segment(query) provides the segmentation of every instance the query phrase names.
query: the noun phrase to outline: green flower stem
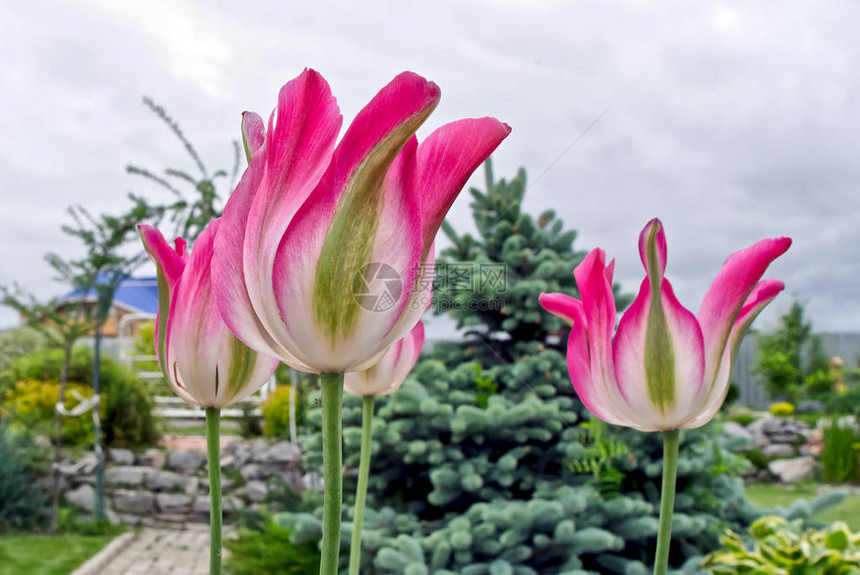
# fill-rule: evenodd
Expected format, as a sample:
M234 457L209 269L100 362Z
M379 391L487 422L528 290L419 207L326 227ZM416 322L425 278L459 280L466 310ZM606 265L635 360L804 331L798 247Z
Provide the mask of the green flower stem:
M654 571L654 575L665 575L667 571L672 528L679 446L679 430L668 430L663 432L664 438L662 488L659 526Z
M359 575L361 551L361 537L370 468L371 450L372 424L374 408L374 396L370 395L363 398L362 434L358 482L355 503L353 527L350 554L349 575Z
M210 575L220 575L222 571L221 567L222 559L222 503L220 453L220 408L208 407L206 411L206 430L209 476L210 502Z
M342 503L342 406L344 374L323 373L319 375L322 394L322 421L324 484L324 513L320 575L337 575L340 546Z

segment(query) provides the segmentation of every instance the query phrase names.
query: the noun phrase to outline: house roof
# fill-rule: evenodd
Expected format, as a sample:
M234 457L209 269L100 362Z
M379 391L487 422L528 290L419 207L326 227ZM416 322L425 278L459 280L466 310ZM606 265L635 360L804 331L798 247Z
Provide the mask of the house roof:
M158 296L157 277L129 277L121 281L114 296L114 304L134 312L143 312L155 316L158 310ZM60 301L83 299L93 299L97 296L92 289L86 293L79 289L75 289L61 296ZM101 276L97 279L96 284L104 284L107 280L107 276Z

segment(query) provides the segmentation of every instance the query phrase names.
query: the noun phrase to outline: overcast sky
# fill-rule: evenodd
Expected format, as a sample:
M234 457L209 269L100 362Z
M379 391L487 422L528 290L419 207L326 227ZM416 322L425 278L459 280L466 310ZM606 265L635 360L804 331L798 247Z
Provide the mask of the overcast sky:
M794 298L804 301L819 331L860 331L860 52L860 4L852 2L804 2L756 3L492 1L292 3L283 1L221 2L150 0L146 2L38 0L0 3L0 129L0 191L0 284L19 283L45 298L64 292L41 257L49 251L76 257L78 247L60 232L66 206L79 202L95 212L121 212L128 191L154 195L158 188L124 172L129 162L156 169L193 166L175 139L141 103L142 95L151 95L177 118L209 167L229 167L242 110L270 113L280 87L307 66L320 71L331 85L347 122L394 74L412 69L439 84L443 101L418 136L460 117L494 115L514 128L494 157L496 176L511 177L523 165L532 181L524 207L535 214L552 207L580 234L575 245L580 250L601 246L617 261L618 277L628 293L636 290L642 277L636 244L639 229L654 215L663 219L669 242L669 276L682 302L694 310L726 255L766 236L790 235L796 243L767 275L785 280L788 290L758 326L766 329ZM464 193L449 217L458 229L470 228L469 195ZM0 310L0 327L16 324L16 314ZM555 163L560 154L602 113L601 119Z

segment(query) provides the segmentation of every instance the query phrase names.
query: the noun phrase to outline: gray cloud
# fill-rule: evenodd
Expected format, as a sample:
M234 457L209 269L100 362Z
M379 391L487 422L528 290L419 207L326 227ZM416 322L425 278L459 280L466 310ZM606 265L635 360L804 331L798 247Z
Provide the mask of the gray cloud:
M83 203L95 211L121 209L126 191L156 191L123 172L126 163L191 166L170 134L138 102L147 93L168 107L207 160L229 166L240 112L248 108L266 115L275 104L278 87L309 65L327 77L348 120L394 74L410 68L439 83L444 100L421 135L442 123L466 116L495 115L515 128L495 157L497 176L512 176L522 164L533 181L602 112L605 116L529 190L528 208L535 213L552 206L579 232L578 247L602 246L618 261L618 276L628 291L636 291L642 274L635 245L639 230L652 215L663 218L669 239L669 274L682 301L694 310L726 255L765 236L792 235L796 244L768 275L786 280L788 294L807 302L817 329L856 330L860 324L860 248L858 176L858 77L853 71L860 46L851 29L860 8L848 2L726 6L682 3L442 1L431 5L393 2L286 4L271 1L215 6L196 1L125 3L101 1L17 3L0 7L0 19L8 33L0 38L4 75L0 90L5 138L0 141L0 188L3 194L0 284L16 280L45 297L64 289L50 282L50 269L39 259L48 249L74 256L75 250L59 231L67 204ZM455 204L451 218L456 227L470 228L467 194ZM14 314L3 311L0 324L14 323Z

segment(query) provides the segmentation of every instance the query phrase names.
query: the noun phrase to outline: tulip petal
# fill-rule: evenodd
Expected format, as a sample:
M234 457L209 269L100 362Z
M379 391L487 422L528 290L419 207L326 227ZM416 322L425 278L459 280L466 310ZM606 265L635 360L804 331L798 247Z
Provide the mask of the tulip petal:
M696 415L690 421L685 424L683 428L697 428L711 420L723 404L729 388L730 378L734 360L744 336L754 320L768 304L773 301L784 288L784 282L770 279L759 282L745 302L732 327L728 342L713 384L703 388L692 412Z
M265 130L265 125L261 117L257 113L245 111L242 116L241 132L242 132L243 145L248 163L250 163L252 157L265 142L266 133Z
M472 174L511 132L511 127L493 118L486 117L477 119L465 119L444 125L431 133L418 149L418 177L414 194L420 205L424 245L429 248L450 207Z
M220 222L216 220L209 224L197 239L182 276L177 283L172 296L170 311L167 322L166 357L166 367L171 385L185 389L200 405L214 405L217 394L216 388L218 355L222 335L228 332L217 311L213 297L210 273L213 241Z
M300 334L306 343L302 348L316 355L300 358L306 363L332 370L351 371L359 368L355 361L375 355L413 328L423 311L423 307L415 314L409 312L420 270L421 238L414 230L420 229L417 207L406 192L414 170L415 141L411 139L398 156L381 187L382 200L378 204L376 229L370 239L370 253L341 263L344 278L329 278L319 270L328 240L325 226L319 226L320 219L333 211L331 198L321 194L312 196L299 212L279 248L275 263L274 278L276 295L288 334ZM347 298L339 304L345 312L328 321L328 316L319 312L333 306L334 298ZM343 254L330 254L327 259L355 257L344 247ZM321 289L320 283L327 281L336 283L327 289ZM408 315L412 323L403 323Z
M344 380L344 388L348 393L359 396L382 396L391 394L400 387L418 360L425 337L424 326L420 321L410 333L393 344L382 357L379 361L364 371L347 373Z
M653 274L658 275L662 277L665 272L667 260L667 247L664 229L662 223L658 218L654 218L646 224L639 236L639 246L640 258L645 269L649 276Z
M211 266L215 238L220 223L217 219L212 221L196 240L184 271L173 293L167 324L166 365L169 381L176 392L191 397L193 402L205 407L222 407L258 390L273 373L278 363L276 359L258 354L244 345L227 329L218 312L212 289Z
M683 417L701 387L704 370L703 339L699 325L694 315L683 307L675 296L670 282L663 277L666 268L667 250L663 227L659 219L652 219L643 230L639 239L640 255L648 277L643 281L637 298L621 319L613 346L616 377L622 394L630 405L637 406L643 411L639 423L648 422L660 429L671 429Z
M590 344L588 327L582 302L570 296L560 293L541 293L538 300L546 311L564 319L572 325L568 341L566 358L570 377L576 393L587 409L602 420L613 424L626 425L618 413L624 406L617 403L618 398L614 398L609 388L615 383L593 378L593 366L589 350Z
M157 274L159 307L155 327L156 356L166 378L170 379L165 367L166 349L166 324L162 330L162 321L165 325L169 314L173 291L185 268L187 255L185 241L179 237L175 241L175 249L171 248L159 230L149 225L139 225L138 230L146 251L156 266Z
M260 145L236 190L225 207L222 228L216 241L216 254L212 269L218 280L215 284L216 297L225 321L241 340L251 347L275 354L297 369L304 369L301 363L279 343L284 331L272 290L263 288L271 285L273 265L276 250L284 231L298 208L318 182L330 159L342 121L336 102L326 81L314 70L305 70L301 75L284 86L280 92L276 123L273 115L269 123L268 143ZM253 117L248 118L247 134L255 133Z
M265 176L265 152L254 156L225 208L215 240L215 253L212 260L213 292L222 319L229 328L245 345L268 355L281 358L296 369L305 370L299 361L273 338L261 321L251 301L245 279L243 255L245 232L249 212L254 196Z
M582 315L582 303L573 297L562 293L541 293L539 296L539 302L546 311L563 319L569 324L573 324L574 320Z
M612 355L611 342L616 320L615 298L612 289L612 264L607 268L605 252L597 247L589 253L575 270L574 274L581 297L583 311L588 328L588 338L592 368L603 372L602 379L614 382L611 359Z
M357 116L334 153L331 165L284 235L277 252L274 283L276 297L289 332L314 343L301 346L316 356L312 362L309 357L300 358L308 364L341 371L350 371L357 359L364 361L410 330L415 324L405 325L400 334L391 332L409 301L407 297L400 298L384 310L369 311L355 295L355 284L372 263L378 264L376 272L389 271L391 283L401 280L401 293L410 294L418 276L417 264L421 255L420 217L417 205L411 195L415 174L415 147L413 133L435 108L439 98L439 88L415 74L403 73L383 88Z
M168 287L172 288L181 276L185 267L185 262L187 255L185 239L176 238L174 242L175 247L171 248L159 230L149 225L138 225L138 230L146 250L157 267L159 272L164 274Z
M712 385L717 375L735 321L742 307L756 284L772 261L787 251L791 244L791 239L783 237L779 238L762 240L729 256L705 296L697 316L704 338L705 345L706 369L704 380L706 386Z
M636 428L653 430L677 428L686 417L700 390L705 367L703 338L696 317L679 303L668 280L662 279L659 295L660 303L656 306L652 295L650 278L646 278L642 283L638 296L620 320L613 346L615 373L620 390L628 405L636 407ZM661 319L653 321L656 314L662 315Z
M605 371L600 369L595 370L595 363L589 352L591 341L584 310L575 306L570 309L575 313L568 342L566 358L570 377L575 391L585 407L598 418L608 423L616 425L629 425L623 414L626 409L626 405L622 397L617 392L615 381L606 379Z
M617 386L612 359L612 336L615 326L616 313L612 282L614 262L607 264L604 251L596 247L587 255L574 272L582 303L582 318L574 320L568 345L568 364L575 390L585 405L599 418L612 424L627 425L625 412L629 409Z

